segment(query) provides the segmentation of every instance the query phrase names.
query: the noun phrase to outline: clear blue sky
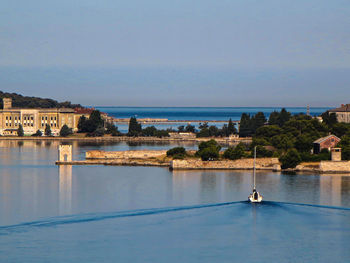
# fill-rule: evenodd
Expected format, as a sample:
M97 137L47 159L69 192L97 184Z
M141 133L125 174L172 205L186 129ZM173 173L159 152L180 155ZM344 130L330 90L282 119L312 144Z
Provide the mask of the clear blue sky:
M60 100L69 100L87 105L146 106L271 106L334 106L341 103L350 103L350 4L348 0L263 0L158 0L98 1L84 0L18 1L2 0L0 12L0 90L36 96L51 97Z

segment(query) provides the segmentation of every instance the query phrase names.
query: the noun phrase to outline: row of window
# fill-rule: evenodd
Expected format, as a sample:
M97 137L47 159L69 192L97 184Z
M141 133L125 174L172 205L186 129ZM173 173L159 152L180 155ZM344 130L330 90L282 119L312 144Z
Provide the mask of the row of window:
M24 116L23 119L26 120L34 120L34 117L32 116ZM21 120L21 118L19 115L18 117L16 116L15 115L14 120ZM12 116L6 116L6 120L12 120ZM46 116L44 116L40 119L44 120L48 120L48 117ZM50 117L51 122L53 120L57 120L57 117Z

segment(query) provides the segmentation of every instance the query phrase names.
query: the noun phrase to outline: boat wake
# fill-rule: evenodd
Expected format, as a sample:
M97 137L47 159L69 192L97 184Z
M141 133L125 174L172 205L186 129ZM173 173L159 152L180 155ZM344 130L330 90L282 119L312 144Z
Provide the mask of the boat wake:
M188 206L142 209L125 211L97 213L81 214L54 217L46 219L4 226L0 226L0 235L8 235L8 234L26 231L36 228L49 227L61 225L82 223L99 221L118 218L133 217L145 216L159 214L181 211L198 209L228 206L238 204L247 204L245 208L252 207L251 203L248 201L237 201L235 202L229 202ZM254 203L253 206L257 206L261 207L268 206L274 206L283 208L287 208L291 206L302 206L329 209L333 209L350 211L350 208L318 205L298 203L267 201L264 200L260 203Z

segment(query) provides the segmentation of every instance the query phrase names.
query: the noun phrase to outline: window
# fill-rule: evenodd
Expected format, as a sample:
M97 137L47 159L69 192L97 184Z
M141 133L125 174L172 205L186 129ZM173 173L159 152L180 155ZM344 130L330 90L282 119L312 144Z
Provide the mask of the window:
M6 120L8 120L8 116L6 116Z

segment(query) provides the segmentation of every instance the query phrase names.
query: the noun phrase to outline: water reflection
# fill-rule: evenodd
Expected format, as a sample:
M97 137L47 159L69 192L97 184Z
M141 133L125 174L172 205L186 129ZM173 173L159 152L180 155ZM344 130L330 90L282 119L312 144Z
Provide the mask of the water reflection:
M72 210L72 166L70 165L62 165L59 168L59 215L70 214Z

